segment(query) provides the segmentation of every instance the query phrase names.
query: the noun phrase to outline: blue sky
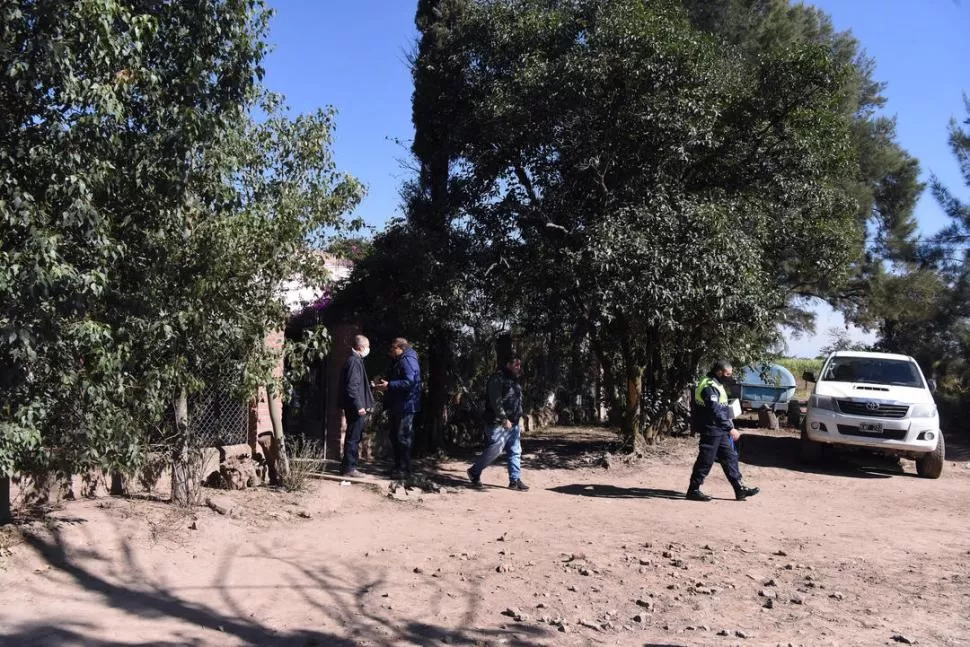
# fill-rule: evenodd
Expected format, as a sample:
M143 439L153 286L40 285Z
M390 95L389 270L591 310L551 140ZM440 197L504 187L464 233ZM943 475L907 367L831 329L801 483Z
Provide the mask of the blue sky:
M265 63L268 86L285 95L289 106L298 113L329 105L338 109L335 155L340 168L357 176L368 187L368 195L358 212L368 224L378 228L399 212L398 188L409 173L402 167L413 131L410 122L411 81L406 60L415 40L413 17L416 2L409 0L339 0L331 3L314 0L268 0L276 12L271 25L270 40L275 48ZM964 118L962 94L970 91L970 40L964 37L970 22L970 3L951 0L821 0L813 3L831 15L838 30L850 29L877 62L877 78L888 83L886 114L897 115L899 141L920 160L925 174L933 171L950 186L961 189L960 173L947 145L947 124L951 117ZM788 341L792 354L811 357L825 342L828 328L842 324L841 318L826 307L819 306L818 335ZM930 196L923 196L917 211L923 233L930 234L944 225L944 217ZM862 331L852 331L853 336L864 338Z

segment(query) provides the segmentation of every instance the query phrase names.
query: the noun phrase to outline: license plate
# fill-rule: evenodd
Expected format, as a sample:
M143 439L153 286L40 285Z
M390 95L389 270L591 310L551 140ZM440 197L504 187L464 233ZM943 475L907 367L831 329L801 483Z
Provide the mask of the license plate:
M883 425L880 423L862 423L858 426L861 432L872 433L883 433Z

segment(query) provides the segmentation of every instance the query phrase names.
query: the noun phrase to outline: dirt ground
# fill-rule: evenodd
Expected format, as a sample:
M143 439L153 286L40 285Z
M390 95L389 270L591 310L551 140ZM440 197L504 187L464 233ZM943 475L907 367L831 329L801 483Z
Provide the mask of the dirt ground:
M502 464L485 471L486 492L465 488L464 461L441 464L433 473L443 493L401 492L389 497L385 481L374 475L374 487L321 480L304 496L265 489L225 494L237 511L225 517L203 507L187 515L158 502L115 498L70 503L49 518L0 533L0 645L332 645L337 646L450 645L968 645L970 636L970 451L950 439L950 458L942 480L917 479L912 464L858 459L807 471L794 460L797 440L792 432L752 432L741 442L745 480L762 488L760 496L736 503L722 474L714 471L705 489L719 499L706 505L682 499L694 451L693 441L669 441L637 460L603 456L614 449L612 433L600 430L554 429L525 440L524 479L533 487L529 493L508 492Z

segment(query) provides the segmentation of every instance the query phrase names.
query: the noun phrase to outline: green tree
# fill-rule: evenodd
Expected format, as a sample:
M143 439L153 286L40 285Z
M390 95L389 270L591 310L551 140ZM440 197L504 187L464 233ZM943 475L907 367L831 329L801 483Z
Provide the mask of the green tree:
M701 359L726 354L744 359L766 345L795 296L839 289L851 278L848 270L862 255L864 229L857 217L858 203L841 178L855 172L851 117L842 109L854 89L852 67L837 60L826 46L807 42L750 56L696 29L677 2L480 2L471 10L455 60L468 60L464 136L455 176L474 198L463 205L495 267L492 299L511 304L524 321L530 312L546 319L581 322L624 384L624 431L631 443L639 434L643 382L670 399L684 386Z
M859 221L867 233L866 252L853 267L853 278L838 290L806 288L804 296L825 298L851 318L863 317L884 263L912 262L916 251L915 205L924 187L918 180L919 164L896 142L896 119L883 114L885 84L874 79L875 61L866 54L858 40L849 32L837 32L828 15L813 6L784 0L684 0L695 25L756 57L765 52L813 43L824 47L837 62L850 68L849 90L840 109L852 120L852 147L857 163L852 173L844 178L846 188L857 200ZM804 328L812 319L793 310L791 320L795 328Z
M930 184L932 193L950 220L950 224L920 247L917 261L906 265L886 280L883 290L884 300L876 306L881 336L880 344L887 349L914 355L926 370L939 376L951 393L960 392L964 397L970 382L970 244L970 206L934 175ZM961 123L955 120L950 125L950 145L958 164L965 186L970 187L970 117ZM970 114L970 99L965 99L965 108Z
M69 3L39 3L23 0L0 7L0 372L5 377L0 389L0 473L37 470L74 471L94 467L128 470L143 458L151 431L183 396L210 385L247 395L255 385L272 383L273 353L263 342L267 332L282 327L286 314L280 289L285 280L320 281L323 267L313 250L354 224L345 217L361 195L360 184L336 171L329 151L332 114L323 112L291 119L261 84L268 14L256 0L204 0L186 4L147 0L81 0Z
M478 256L473 233L459 223L464 192L452 172L463 137L466 62L457 46L466 12L471 3L467 0L419 0L415 18L419 39L411 60L414 89L411 113L416 135L411 146L415 175L401 190L406 219L393 223L375 239L371 256L359 263L349 284L337 297L330 315L355 319L373 334L386 340L403 334L420 346L426 359L425 372L427 393L417 440L422 449L434 451L443 447L451 398L458 388L462 348L467 339L462 331L476 328L491 310L481 296Z
M868 350L866 345L853 341L844 327L832 327L827 332L828 340L828 344L820 349L819 356L823 358L834 352L845 351L859 351Z
M939 260L955 259L959 264L970 244L970 204L960 199L934 175L931 181L931 190L952 223L937 236L935 242L938 246L956 250L958 254L951 254L949 258L938 256ZM970 188L970 116L961 123L954 119L950 125L950 146L957 160L965 186ZM964 97L965 110L970 114L970 97Z

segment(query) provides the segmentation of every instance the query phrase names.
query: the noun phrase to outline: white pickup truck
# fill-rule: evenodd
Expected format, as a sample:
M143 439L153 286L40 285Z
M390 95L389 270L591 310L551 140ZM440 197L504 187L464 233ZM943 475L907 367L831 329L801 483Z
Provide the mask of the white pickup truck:
M928 478L939 478L943 470L945 451L937 408L933 396L935 385L925 379L916 361L908 356L882 353L841 351L832 354L826 359L819 376L806 372L802 379L815 384L808 406L801 436L801 451L803 458L810 461L818 459L825 445L858 447L907 458L915 459L918 475Z

